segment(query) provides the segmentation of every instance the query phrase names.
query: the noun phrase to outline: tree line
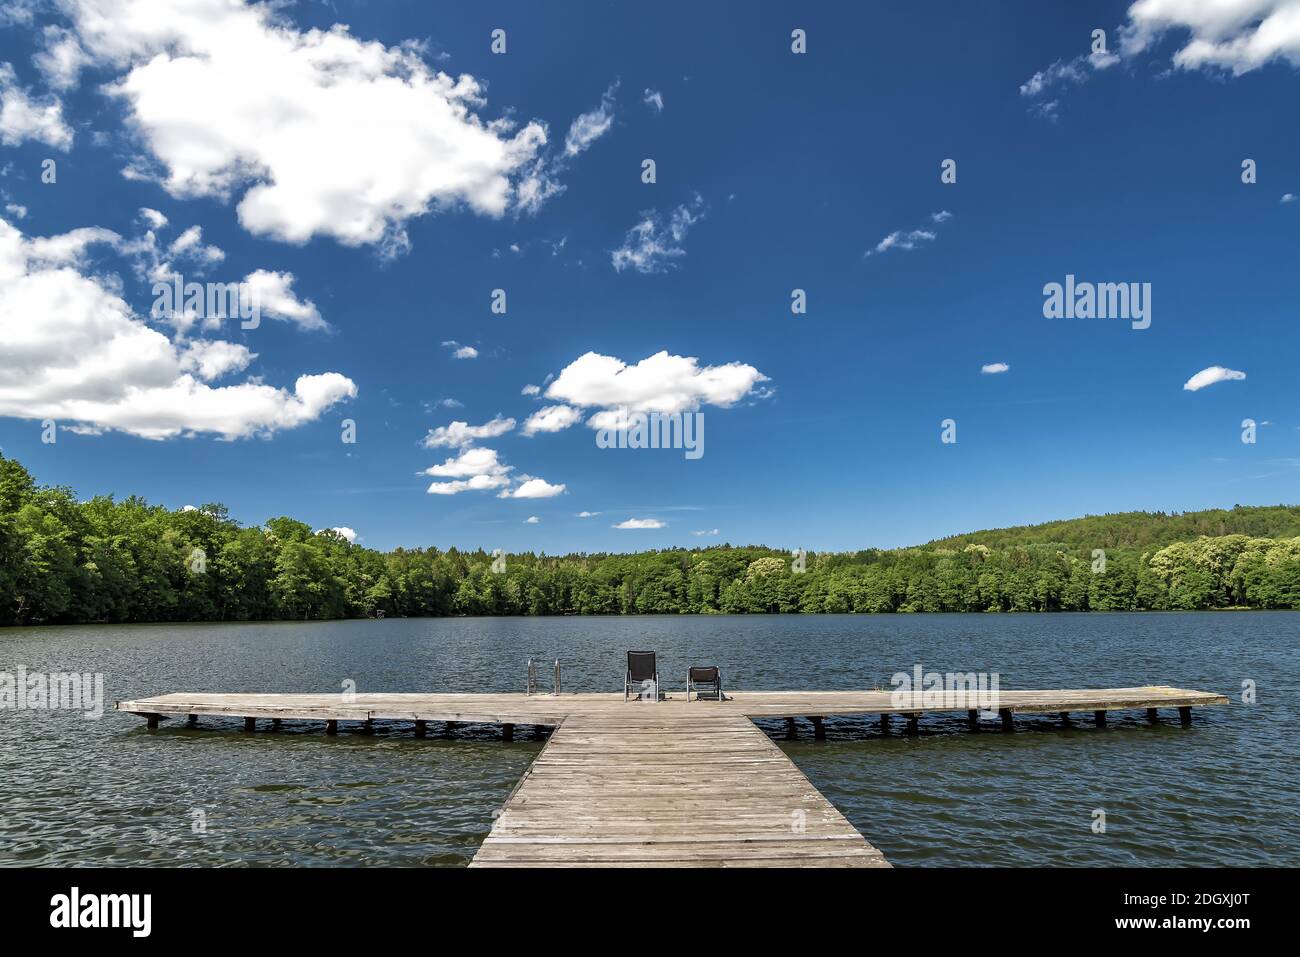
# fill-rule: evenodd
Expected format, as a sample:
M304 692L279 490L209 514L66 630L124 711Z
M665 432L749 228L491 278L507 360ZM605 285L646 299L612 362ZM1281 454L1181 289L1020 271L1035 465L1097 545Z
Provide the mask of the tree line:
M1128 513L957 536L914 548L805 555L759 546L656 550L632 554L492 555L482 550L422 548L375 551L288 517L275 517L259 527L241 527L219 503L172 511L134 497L77 500L69 488L40 486L20 463L0 455L0 624L175 621L307 620L381 616L706 614L1190 610L1234 607L1300 609L1300 509L1288 506L1248 507L1176 515Z

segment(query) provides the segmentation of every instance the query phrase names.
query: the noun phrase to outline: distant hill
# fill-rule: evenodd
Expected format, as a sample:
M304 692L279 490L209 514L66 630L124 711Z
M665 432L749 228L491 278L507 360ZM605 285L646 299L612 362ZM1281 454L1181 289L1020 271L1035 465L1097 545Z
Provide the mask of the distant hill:
M979 531L937 539L928 543L924 548L960 548L970 544L982 544L994 549L1037 544L1059 544L1076 547L1149 549L1162 547L1178 541L1190 541L1202 536L1213 537L1238 534L1259 538L1291 538L1300 536L1300 506L1277 505L1273 506L1236 506L1230 510L1214 509L1176 513L1152 512L1125 512L1054 521L1033 525Z

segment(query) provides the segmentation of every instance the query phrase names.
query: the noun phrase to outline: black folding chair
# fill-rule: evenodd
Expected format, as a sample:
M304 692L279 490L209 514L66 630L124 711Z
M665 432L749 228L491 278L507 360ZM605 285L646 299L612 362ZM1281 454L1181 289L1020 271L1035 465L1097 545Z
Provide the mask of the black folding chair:
M625 702L635 686L637 698L645 698L646 683L650 683L651 699L657 701L659 697L659 685L655 651L628 651L627 656L627 666L625 680Z
M720 701L726 700L722 688L719 668L715 666L691 666L688 671L687 692L688 703L693 690L697 700L709 699Z

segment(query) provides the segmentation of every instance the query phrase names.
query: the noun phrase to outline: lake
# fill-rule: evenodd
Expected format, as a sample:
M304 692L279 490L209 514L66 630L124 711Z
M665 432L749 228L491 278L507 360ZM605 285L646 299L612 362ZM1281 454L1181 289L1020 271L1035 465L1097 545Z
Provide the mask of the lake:
M1232 705L1195 710L1193 728L1180 728L1175 714L1150 727L1143 712L1117 712L1105 730L1082 719L1069 731L1047 716L1017 718L1015 734L968 732L962 716L925 718L918 737L881 736L873 719L828 719L826 741L785 740L783 721L762 725L829 800L896 866L1151 866L1300 865L1300 713L1300 612L1124 614L417 619L349 622L49 627L0 630L0 672L103 672L107 702L170 692L339 692L350 679L359 691L523 691L528 657L537 658L542 688L549 688L552 660L562 660L565 691L621 691L625 649L655 649L666 688L678 689L689 663L717 663L729 689L847 690L888 686L891 675L920 663L929 671L997 671L1002 689L1114 687L1166 684L1227 694ZM508 745L492 727L463 727L450 738L414 739L410 725L379 723L373 738L348 731L327 738L317 722L247 736L234 719L188 730L175 720L150 733L138 717L110 712L93 721L76 711L0 710L0 865L294 865L461 866L471 858L501 804L543 744L524 730ZM1246 680L1257 685L1257 704L1241 703ZM1106 833L1092 831L1097 810L1105 813Z

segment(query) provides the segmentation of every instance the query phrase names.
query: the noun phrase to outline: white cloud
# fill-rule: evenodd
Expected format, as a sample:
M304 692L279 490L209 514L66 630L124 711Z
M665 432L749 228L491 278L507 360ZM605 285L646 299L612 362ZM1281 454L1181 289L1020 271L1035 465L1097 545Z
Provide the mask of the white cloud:
M1233 380L1245 380L1246 373L1220 366L1212 366L1204 369L1192 376L1183 386L1184 390L1191 391L1197 391L1208 386L1221 382Z
M350 527L342 526L318 530L316 534L320 534L325 531L330 531L340 536L350 543L355 543L358 537L356 531Z
M509 473L513 468L500 462L495 450L484 448L468 448L459 454L425 470L424 475L452 480L431 483L427 490L429 494L450 495L469 490L483 490L501 488L509 484Z
M606 91L596 108L575 118L567 133L563 149L558 156L544 155L531 161L519 180L514 208L524 213L535 213L546 201L564 191L565 187L560 181L560 176L566 171L569 161L584 152L612 127L615 90L618 86L617 80Z
M17 219L22 219L26 217L28 212L27 207L20 204L12 203L8 203L4 209Z
M129 166L130 175L158 180L173 196L226 198L242 193L236 207L241 224L253 234L301 244L320 234L349 245L378 244L388 253L407 249L406 221L433 211L459 207L497 218L518 205L523 177L548 140L545 125L535 121L519 127L509 118L485 121L474 112L485 107L484 86L468 73L453 77L429 67L418 44L390 46L353 37L346 25L300 31L280 4L249 5L229 0L192 0L163 7L152 0L67 0L65 5L79 47L94 64L117 70L119 79L104 88L125 103L131 125L150 154Z
M981 368L981 374L998 374L1007 372L1010 368L1008 364L1001 362L997 362L983 365Z
M719 535L720 531L717 527L709 530L700 530L694 531L691 533L695 536L715 537Z
M578 513L578 517L583 518L598 517L602 512L592 511L583 511Z
M541 390L539 386L532 384L526 384L521 390L521 395L528 396L537 396L540 394Z
M526 421L522 429L523 433L530 436L540 432L556 432L568 428L581 420L582 414L578 409L567 405L555 405L545 407L532 414Z
M669 413L696 410L701 404L727 408L751 393L757 384L769 380L753 366L737 362L701 367L697 358L673 355L663 350L631 366L614 357L588 352L565 367L546 389L546 396L577 407L611 409L626 408L632 411L653 411ZM587 424L601 427L594 416Z
M536 516L529 516L524 523L534 525L540 523L540 519Z
M642 213L642 219L628 231L622 245L611 252L612 266L619 272L629 268L648 274L663 272L675 265L675 260L685 256L684 241L689 229L706 215L703 198L697 193L691 202L676 207L665 223L655 210Z
M664 108L663 98L661 92L652 90L648 88L644 91L643 102L650 107L657 113L661 113Z
M489 448L470 447L461 449L459 454L425 470L422 474L444 480L431 483L427 490L429 494L453 495L466 491L500 490L499 498L530 499L547 498L562 494L567 487L563 484L552 484L534 476L520 475L514 480L520 483L511 489L513 467L501 462L496 451Z
M211 381L232 372L244 370L256 356L244 345L220 340L196 340L188 343L180 356L180 368L187 372L193 372L205 381Z
M182 232L169 246L168 251L172 256L190 258L202 263L213 264L221 262L225 257L225 253L217 247L203 243L202 238L202 228L194 224Z
M645 519L631 518L612 526L614 529L659 529L665 527L665 523L661 520L650 518Z
M507 490L500 493L498 497L503 498L528 499L549 498L562 494L566 488L566 484L551 484L540 478L521 475L522 483L512 490Z
M932 242L937 239L937 233L930 229L919 228L910 230L897 230L887 235L872 248L864 253L864 258L883 253L892 249L913 250L921 243ZM951 219L954 215L946 209L930 214L931 221L936 224L941 224Z
M354 382L337 372L298 376L292 391L276 388L256 378L216 388L204 381L244 368L253 357L244 346L213 340L181 345L135 316L117 292L117 279L83 274L78 268L90 243L118 244L120 238L109 230L87 228L52 237L28 239L6 221L0 219L0 341L5 342L5 362L0 368L0 415L34 420L48 418L88 431L113 429L152 439L208 432L228 439L267 434L315 420L337 403L358 393Z
M473 426L464 421L454 421L446 426L441 426L429 431L422 442L424 448L448 447L463 448L479 440L494 438L511 431L517 422L514 418L504 418L498 414L490 421L481 425Z
M1080 85L1096 73L1153 49L1166 35L1177 35L1177 47L1171 60L1175 68L1221 70L1238 76L1279 60L1300 68L1300 0L1135 0L1128 9L1127 20L1119 32L1119 51L1080 55L1068 61L1059 60L1033 76L1020 87L1020 95L1030 99L1044 96L1054 89ZM1058 114L1059 99L1036 103L1029 111L1055 122Z
M51 87L57 90L65 90L75 85L82 69L88 63L88 57L71 31L51 24L44 29L45 47L34 56L33 60Z
M1296 202L1298 198L1296 195L1288 192L1283 195L1279 201L1283 204L1288 204Z
M12 64L0 62L0 142L7 146L17 146L28 140L38 141L65 152L73 143L73 132L64 122L61 102L55 97L33 97L26 88L19 85Z
M564 152L567 157L574 157L583 152L612 127L614 116L614 96L618 86L617 82L608 88L602 97L601 103L593 110L578 116L572 123L566 136Z
M1128 9L1128 21L1122 32L1122 53L1129 56L1145 51L1168 33L1178 33L1180 45L1173 57L1174 66L1183 69L1214 68L1240 75L1255 70L1272 61L1279 60L1300 68L1300 0L1218 0L1210 4L1201 0L1138 0Z
M251 296L260 309L261 315L291 321L303 329L316 330L329 328L313 301L299 299L292 289L295 278L291 273L259 269L246 276L243 281L248 284Z
M152 208L142 207L139 212L141 217L146 221L150 228L156 230L164 228L168 223L168 218L162 213Z
M471 346L461 344L454 340L442 341L443 346L452 350L453 359L464 360L477 358L479 354L478 350Z

